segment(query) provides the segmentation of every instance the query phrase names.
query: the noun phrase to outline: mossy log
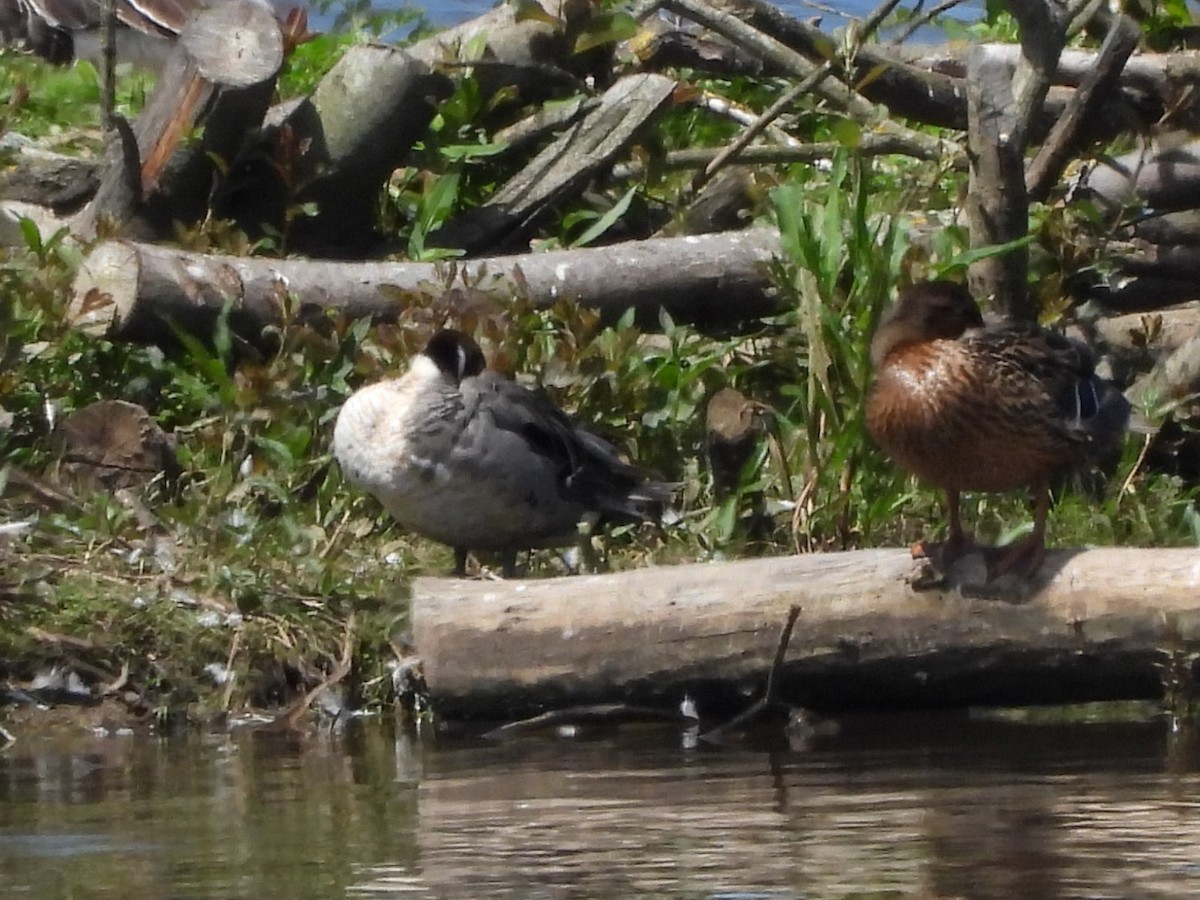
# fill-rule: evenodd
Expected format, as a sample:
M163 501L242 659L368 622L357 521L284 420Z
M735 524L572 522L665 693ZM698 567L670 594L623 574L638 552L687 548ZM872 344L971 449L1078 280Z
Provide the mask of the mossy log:
M1027 598L1017 598L1011 585L998 587L997 596L978 597L982 563L977 555L963 560L953 588L915 589L914 576L921 568L906 551L886 549L651 568L606 575L524 581L488 582L426 577L415 580L412 603L413 636L438 713L452 719L506 720L583 704L616 703L673 708L688 694L706 716L740 710L762 692L783 623L792 604L802 608L780 676L779 700L823 710L1040 703L1158 697L1165 652L1191 653L1200 648L1200 550L1123 548L1051 551Z
M480 259L454 264L391 262L358 263L294 259L211 256L133 242L102 242L89 253L77 273L66 317L76 326L111 339L164 344L175 343L170 321L205 341L226 305L236 334L256 345L264 345L264 332L282 323L285 309L296 310L301 320L339 312L353 318L395 319L409 294L439 295L463 281L478 291L493 291L501 303L520 293L545 306L566 298L597 309L611 322L633 307L646 323L655 323L662 308L678 320L706 324L726 324L779 311L767 263L780 252L778 232L766 228L701 236L653 239L599 247Z

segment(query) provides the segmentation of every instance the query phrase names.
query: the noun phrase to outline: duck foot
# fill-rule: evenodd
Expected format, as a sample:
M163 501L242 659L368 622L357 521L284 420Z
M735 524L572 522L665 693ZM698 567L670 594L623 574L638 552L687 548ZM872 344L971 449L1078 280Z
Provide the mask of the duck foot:
M1021 578L1028 579L1035 575L1044 561L1046 553L1043 539L1036 535L1030 535L999 547L989 548L984 551L984 556L987 574L986 580L989 584L1004 575L1011 574Z
M942 541L920 541L912 545L910 551L913 559L927 559L940 572L945 573L954 562L964 556L981 549L971 535L961 532Z

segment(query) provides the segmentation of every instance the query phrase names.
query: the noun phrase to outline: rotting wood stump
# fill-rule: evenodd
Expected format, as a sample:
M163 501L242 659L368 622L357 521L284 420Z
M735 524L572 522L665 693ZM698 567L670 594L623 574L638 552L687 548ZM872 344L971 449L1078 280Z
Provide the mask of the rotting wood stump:
M793 603L803 607L780 676L779 700L823 710L1042 703L1157 697L1161 691L1158 665L1169 649L1188 652L1200 649L1200 550L1110 548L1051 551L1028 600L964 597L979 581L983 566L977 554L962 560L961 589L914 590L910 579L919 567L906 551L885 549L651 568L606 575L495 583L423 576L414 582L412 605L413 638L439 715L452 719L508 720L575 705L619 702L673 708L688 694L706 716L738 711L761 695L783 623Z

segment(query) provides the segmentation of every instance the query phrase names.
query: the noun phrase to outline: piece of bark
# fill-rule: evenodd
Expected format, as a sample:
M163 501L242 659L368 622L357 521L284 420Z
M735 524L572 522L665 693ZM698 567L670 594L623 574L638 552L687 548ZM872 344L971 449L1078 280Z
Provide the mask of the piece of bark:
M137 404L115 400L104 400L90 404L65 417L55 430L55 444L60 457L60 473L114 490L144 485L159 474L174 479L180 471L174 438L164 432L146 410Z
M221 165L229 166L249 133L259 126L269 103L283 58L282 32L269 7L251 0L229 0L197 14L184 28L135 127L136 158L127 140L111 150L97 196L81 215L75 229L80 235L91 235L102 218L110 219L119 228L125 228L134 217L141 222L134 229L160 235L170 234L175 222L191 223L204 218ZM135 157L138 171L136 185L128 182Z
M301 321L334 313L385 320L396 318L406 293L439 293L451 287L446 263L342 263L321 260L214 257L146 244L116 241L99 244L87 255L75 278L66 318L79 328L114 339L174 345L168 320L203 340L209 339L218 316L228 304L232 330L259 347L270 340L263 333L281 324L283 308L293 307ZM520 293L547 307L566 297L597 310L611 323L632 307L646 326L657 327L659 309L666 309L675 319L705 325L725 325L779 312L779 302L768 271L770 260L781 252L778 233L767 228L704 236L654 239L605 246L457 262L457 274L480 291L493 290L504 300Z
M609 166L646 125L658 117L670 101L676 85L676 80L655 74L638 74L621 79L602 96L600 105L548 146L483 204L450 221L427 239L431 246L460 248L471 254L494 250L512 250L524 238L535 221L554 206L583 190L596 174Z
M825 709L1046 703L1159 696L1158 664L1164 647L1200 648L1200 569L1195 548L1050 550L1033 598L1021 603L965 598L949 591L914 591L907 581L915 565L905 550L875 550L661 567L598 576L492 583L426 577L414 580L412 606L413 634L438 715L452 719L514 718L574 705L619 702L672 709L689 694L705 716L742 709L748 693L763 689L781 624L794 604L803 610L780 674L779 698L788 703Z
M218 213L238 221L253 235L262 234L265 223L284 238L285 250L339 258L363 255L378 239L374 211L385 182L425 132L436 111L436 103L451 93L451 81L402 49L376 44L359 44L351 47L323 78L310 98L273 109L263 135L251 152L245 154L229 180L230 188L217 202ZM307 204L312 214L296 215Z
M81 159L41 149L26 138L12 141L3 141L0 150L12 152L11 165L0 172L0 200L18 201L43 206L60 215L69 215L87 203L95 193L99 183L98 166L95 160ZM16 138L16 134L3 137Z
M1026 171L1026 184L1030 200L1044 201L1060 178L1071 156L1077 152L1083 142L1089 123L1104 103L1109 102L1121 72L1140 39L1141 30L1129 16L1120 15L1115 18L1098 55L1095 68L1084 77L1062 116L1052 129Z
M448 71L459 66L472 66L482 99L491 98L502 90L510 90L520 103L529 103L580 91L589 78L600 84L606 84L611 66L611 46L602 46L583 53L573 52L577 39L593 22L600 10L587 0L531 0L531 7L515 2L499 4L476 18L444 30L409 47L408 53L430 66Z

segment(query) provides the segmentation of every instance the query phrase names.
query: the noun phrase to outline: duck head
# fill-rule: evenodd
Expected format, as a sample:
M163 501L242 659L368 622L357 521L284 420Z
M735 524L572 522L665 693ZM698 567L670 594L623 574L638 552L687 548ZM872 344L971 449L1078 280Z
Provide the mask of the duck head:
M477 376L486 369L486 359L479 345L469 336L462 332L451 329L441 329L429 341L421 354L433 363L443 377L457 384L461 383L465 378Z
M979 308L966 288L956 283L942 280L917 284L901 292L895 304L883 314L871 343L871 358L873 366L880 367L890 354L906 345L932 341L957 339L970 328L982 327L984 323Z

